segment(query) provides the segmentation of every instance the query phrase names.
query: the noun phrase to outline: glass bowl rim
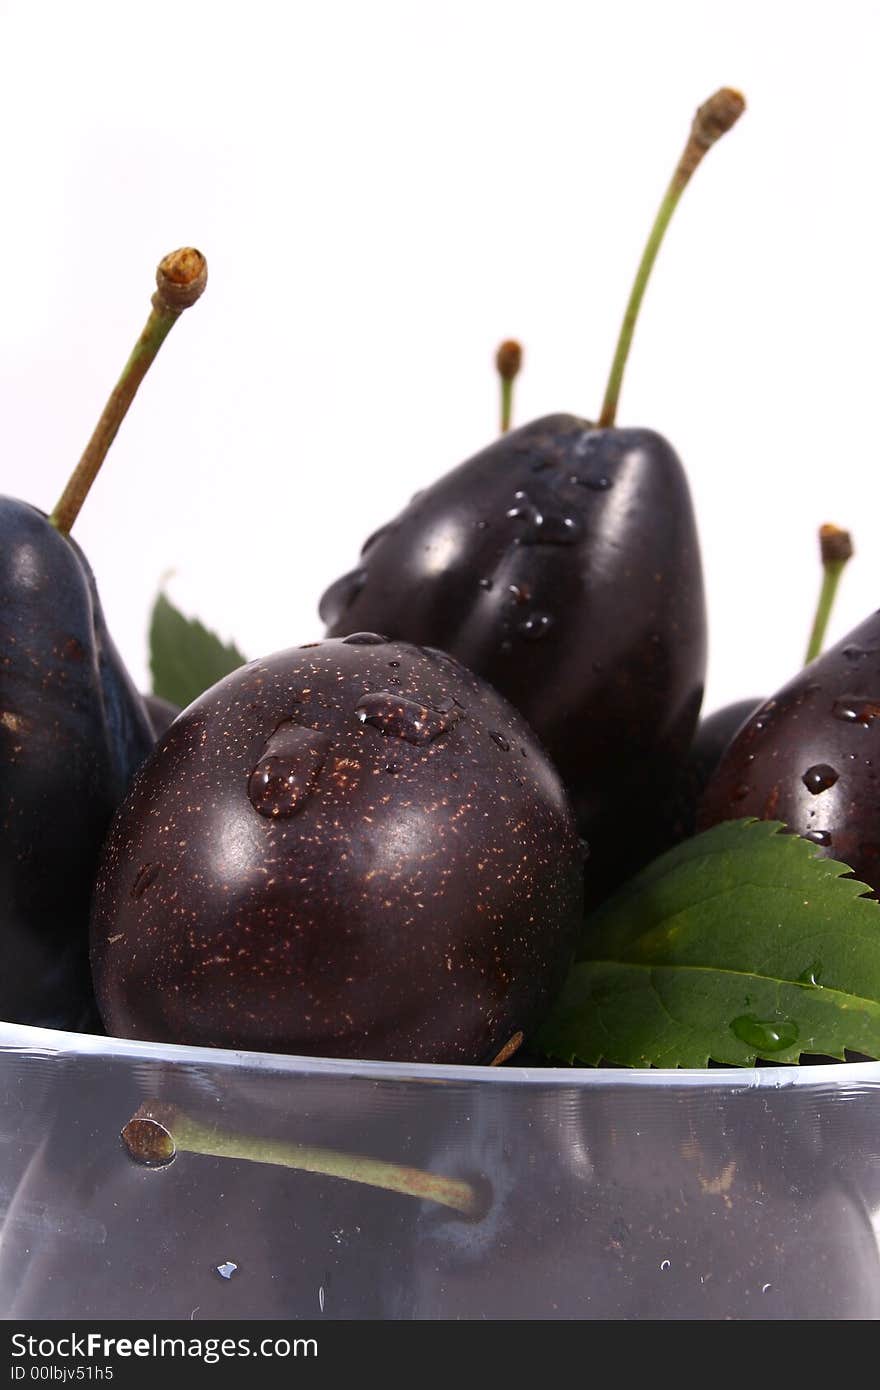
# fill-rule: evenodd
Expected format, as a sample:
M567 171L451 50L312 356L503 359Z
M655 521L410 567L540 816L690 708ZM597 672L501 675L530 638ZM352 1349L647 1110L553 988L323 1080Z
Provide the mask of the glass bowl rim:
M235 1071L247 1069L263 1074L274 1073L290 1076L341 1077L371 1081L467 1082L479 1086L505 1084L516 1087L544 1086L596 1090L629 1085L651 1090L687 1087L727 1092L815 1085L840 1089L880 1084L880 1061L833 1062L810 1065L765 1065L753 1067L705 1068L528 1067L508 1064L503 1067L330 1058L147 1042L0 1022L0 1055L105 1057Z

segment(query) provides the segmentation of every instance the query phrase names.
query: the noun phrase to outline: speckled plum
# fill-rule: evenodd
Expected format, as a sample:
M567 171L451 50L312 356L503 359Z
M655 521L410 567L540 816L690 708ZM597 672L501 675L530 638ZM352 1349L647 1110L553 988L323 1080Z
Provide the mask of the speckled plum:
M368 633L287 650L239 669L198 698L170 727L140 771L113 824L98 875L92 919L92 964L101 1014L110 1033L141 1039L339 1057L475 1063L491 1061L534 1027L561 984L580 930L583 900L583 852L561 780L525 722L491 687L445 654Z

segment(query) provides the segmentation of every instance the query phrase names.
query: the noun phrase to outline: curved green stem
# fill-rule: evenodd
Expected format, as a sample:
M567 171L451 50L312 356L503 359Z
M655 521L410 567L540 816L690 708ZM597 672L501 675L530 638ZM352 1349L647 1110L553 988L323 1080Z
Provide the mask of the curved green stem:
M819 533L820 547L823 569L823 578L805 658L805 665L810 664L821 652L828 623L842 572L853 553L851 538L849 533L831 524L821 526Z
M203 256L192 248L184 248L165 257L157 269L157 289L152 300L152 311L109 399L81 458L50 517L52 524L63 534L69 534L140 384L179 315L200 296L206 283L207 267Z
M615 422L622 381L643 296L658 252L670 220L681 196L691 177L708 150L738 119L745 107L744 99L737 91L725 88L714 94L696 113L689 138L660 206L639 263L620 331L598 423L600 427L611 427Z
M158 1101L143 1104L122 1131L122 1137L133 1159L148 1164L168 1164L178 1151L266 1164L326 1175L434 1202L468 1215L476 1215L480 1204L474 1188L469 1182L357 1154L234 1133L201 1123L175 1107Z

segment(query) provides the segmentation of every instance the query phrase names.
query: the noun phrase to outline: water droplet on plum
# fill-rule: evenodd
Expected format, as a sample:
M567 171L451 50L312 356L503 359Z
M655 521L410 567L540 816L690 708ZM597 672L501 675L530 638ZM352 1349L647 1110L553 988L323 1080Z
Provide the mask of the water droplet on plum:
M540 497L533 488L531 493L521 490L514 494L514 505L506 511L507 517L522 523L522 529L517 538L521 544L574 544L581 538L582 525L578 516L571 511L562 509L559 499L552 495L549 489L543 489Z
M331 745L331 739L325 734L288 721L277 728L264 746L260 759L250 775L248 782L248 795L254 809L267 818L286 818L299 811L312 793Z
M844 696L834 702L832 709L832 716L844 722L856 723L869 728L876 717L880 716L880 701L871 698Z
M818 795L832 787L838 780L839 774L834 768L827 764L818 764L810 767L803 773L801 780L803 784L812 795Z
M462 710L453 702L449 702L449 707L444 709L388 691L368 693L358 702L355 712L361 723L370 725L386 736L401 738L413 744L428 743L447 733L462 716Z
M827 848L832 845L832 836L828 831L819 829L806 832L803 837L810 842L822 847Z
M545 613L532 613L519 626L519 632L529 640L538 640L547 635L553 625L553 618Z

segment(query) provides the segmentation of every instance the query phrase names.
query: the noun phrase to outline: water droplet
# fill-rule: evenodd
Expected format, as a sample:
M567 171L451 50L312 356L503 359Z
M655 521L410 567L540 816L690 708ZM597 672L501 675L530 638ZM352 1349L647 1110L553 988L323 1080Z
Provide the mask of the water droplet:
M395 669L399 669L402 663L398 660L390 660L388 663L389 667Z
M493 587L493 581L490 579L484 578L479 580L479 586L483 589L487 591L491 590Z
M520 623L518 631L529 640L538 640L547 635L553 625L553 618L545 613L533 613Z
M320 1286L318 1292L318 1300L320 1312L323 1313L325 1305L325 1292L323 1286Z
M811 794L818 795L833 786L839 778L838 772L828 764L818 764L810 767L803 774L801 779L804 785Z
M446 734L462 716L462 710L452 701L448 702L448 708L440 708L390 692L385 691L365 694L357 704L355 712L360 722L377 728L383 735L402 738L413 744L424 744Z
M367 569L359 568L340 577L325 591L319 602L318 610L321 620L329 626L335 626L342 618L347 609L362 590L367 580Z
M740 801L746 798L750 792L750 785L742 783L736 786L732 791L731 796L732 800L736 801Z
M573 476L571 481L578 485L594 491L607 491L613 487L613 480L605 474L584 477L582 476Z
M664 1272L668 1271L671 1267L671 1261L668 1259L664 1259L660 1264L660 1270Z
M798 982L802 984L819 987L819 978L822 968L822 962L816 961L802 972L798 977Z
M121 1137L132 1159L143 1166L152 1167L164 1167L171 1163L176 1155L176 1146L173 1136L166 1126L157 1119L136 1115L124 1127L121 1132Z
M477 529L483 530L487 529L489 524L487 520L480 520L476 522Z
M234 1274L238 1271L239 1267L234 1261L226 1261L216 1267L216 1272L223 1278L227 1280L231 1279Z
M579 837L578 844L579 851L582 859L585 863L589 859L591 852L590 843L585 839Z
M386 644L389 639L384 635L368 632L357 632L342 639L343 644L354 645L374 646Z
M773 1287L771 1283L768 1282L763 1284L761 1290L762 1294L766 1294Z
M827 848L832 845L832 836L828 831L822 830L810 830L804 834L803 838L817 845Z
M157 863L145 863L139 870L131 887L130 894L132 898L139 898L156 882L162 871L162 866Z
M255 810L267 818L289 817L301 809L312 792L331 745L330 736L287 720L275 730L264 746L258 763L251 773L248 782L248 796Z
M832 707L832 716L844 722L857 723L868 728L876 717L880 716L880 701L869 698L845 696L835 701Z
M505 752L509 751L511 746L508 740L503 737L503 735L496 731L490 731L490 736L500 749Z
M509 584L508 589L512 602L518 606L524 605L530 599L530 592L527 587L516 584Z
M400 771L400 765L390 762L385 765L385 772L392 775L397 775Z
M759 1056L781 1051L791 1047L797 1041L798 1031L797 1024L790 1020L762 1020L750 1014L735 1018L730 1025L730 1029L739 1040L758 1050Z
M512 506L506 512L507 517L520 523L522 528L517 538L522 544L574 544L581 538L582 526L579 518L572 510L564 510L559 500L548 487L530 486L530 491L519 490L515 493Z
M866 650L854 644L845 647L842 651L842 655L847 661L854 662L859 660L867 655Z

